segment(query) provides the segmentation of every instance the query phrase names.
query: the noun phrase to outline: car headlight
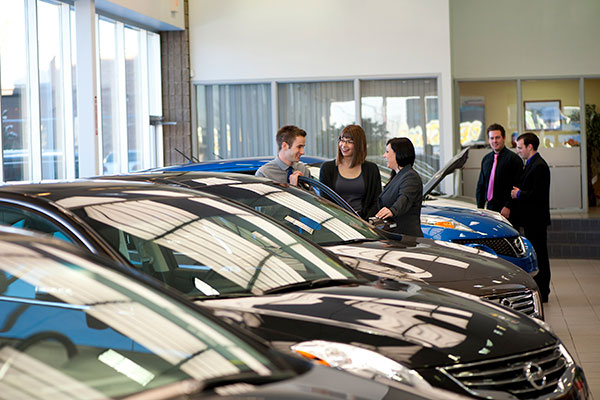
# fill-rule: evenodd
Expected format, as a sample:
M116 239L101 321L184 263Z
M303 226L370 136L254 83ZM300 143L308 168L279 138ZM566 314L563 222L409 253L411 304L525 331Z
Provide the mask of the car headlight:
M299 343L291 346L292 350L308 358L319 361L323 364L336 368L361 376L368 378L382 377L408 385L420 389L432 389L431 385L426 381L415 371L406 367L399 363L373 351L356 346L341 343L318 340L313 340Z
M453 229L470 232L475 232L474 230L465 225L450 218L440 216L436 215L425 215L421 214L421 224L424 225Z

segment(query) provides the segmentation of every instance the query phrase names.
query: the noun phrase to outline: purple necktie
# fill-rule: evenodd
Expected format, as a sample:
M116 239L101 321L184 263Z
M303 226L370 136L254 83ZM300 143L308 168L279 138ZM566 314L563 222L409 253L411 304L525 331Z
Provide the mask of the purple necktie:
M497 164L498 157L498 153L494 153L494 162L492 167L491 172L490 178L488 186L487 198L488 202L492 200L493 196L494 182L495 175Z

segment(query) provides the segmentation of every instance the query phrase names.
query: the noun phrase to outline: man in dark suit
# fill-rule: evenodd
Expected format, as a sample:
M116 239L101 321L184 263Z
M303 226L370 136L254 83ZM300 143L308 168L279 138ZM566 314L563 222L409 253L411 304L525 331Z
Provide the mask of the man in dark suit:
M543 303L547 302L550 291L550 280L551 276L547 246L547 226L551 223L550 216L549 196L550 190L550 171L548 165L537 151L539 144L539 138L533 133L527 132L520 135L517 139L517 150L519 154L526 162L519 184L511 189L511 198L515 200L516 212L516 221L518 226L523 228L525 237L529 239L533 246L537 255L539 272L534 278L539 287Z
M512 200L510 196L510 192L512 188L518 181L519 176L522 170L523 163L517 154L505 147L505 129L500 125L494 123L487 128L488 141L493 151L487 154L482 160L479 178L476 189L477 207L482 208L487 205L487 208L501 213L505 218L510 219Z

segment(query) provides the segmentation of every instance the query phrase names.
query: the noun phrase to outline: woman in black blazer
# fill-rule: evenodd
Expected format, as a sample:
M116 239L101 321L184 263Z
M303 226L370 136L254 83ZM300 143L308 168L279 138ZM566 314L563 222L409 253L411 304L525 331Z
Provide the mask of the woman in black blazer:
M415 236L423 236L420 220L423 184L419 174L411 167L415 160L415 149L409 138L392 138L387 142L384 157L387 161L387 166L396 173L388 183L379 197L379 202L381 209L377 212L376 217L381 219L394 218L397 225L395 232Z
M378 209L378 197L381 192L381 178L379 169L375 163L366 161L367 149L365 132L359 125L348 125L342 131L338 139L337 154L336 159L324 163L321 167L319 180L332 189L351 205L364 220L374 216Z

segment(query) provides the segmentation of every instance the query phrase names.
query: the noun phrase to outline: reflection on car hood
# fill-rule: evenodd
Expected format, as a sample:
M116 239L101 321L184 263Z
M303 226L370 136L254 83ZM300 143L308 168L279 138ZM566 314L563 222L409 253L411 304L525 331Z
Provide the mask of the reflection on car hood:
M413 282L396 283L387 289L364 285L349 285L275 295L204 301L203 305L216 309L218 315L250 329L270 342L291 344L307 340L317 339L357 344L370 348L392 359L409 365L413 368L436 366L487 359L528 351L555 343L556 338L523 314L515 313L503 307L448 294Z
M477 294L481 296L491 294L498 290L504 291L509 288L513 290L534 287L532 278L517 266L484 251L448 242L443 242L420 238L409 238L402 241L381 241L325 246L331 251L350 265L361 271L381 277L420 280L436 285ZM465 251L450 251L449 248L457 248Z
M422 207L422 214L431 215L438 215L441 217L453 219L458 222L472 229L475 232L461 231L454 239L510 237L520 236L518 231L509 224L492 216L488 210L476 209L467 209L455 207L436 206L425 203ZM436 237L430 231L430 237ZM449 228L439 228L440 230Z

